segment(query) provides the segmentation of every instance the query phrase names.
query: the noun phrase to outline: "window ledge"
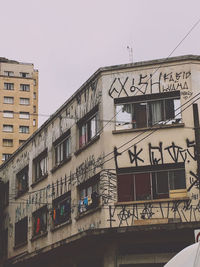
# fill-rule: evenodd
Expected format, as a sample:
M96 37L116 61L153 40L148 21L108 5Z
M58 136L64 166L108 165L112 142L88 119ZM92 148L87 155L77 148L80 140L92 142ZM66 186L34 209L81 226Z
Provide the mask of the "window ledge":
M37 235L33 236L30 240L32 242L40 238L45 237L47 236L48 232L49 231L45 231L44 233Z
M48 173L46 174L43 176L41 176L43 177L39 179L31 185L32 189L34 187L39 183L44 180L48 177Z
M53 232L63 227L72 223L72 220L70 219L65 222L55 226L51 228L51 232Z
M51 171L51 173L57 172L56 171L56 170L62 167L62 166L70 161L72 157L70 156L64 160L58 165L54 166Z
M162 125L158 125L151 127L140 128L134 129L129 129L113 130L112 133L115 134L123 133L134 132L145 131L149 131L157 129L175 128L178 127L184 127L184 123L179 123L175 124L171 124L167 125L168 124Z
M94 143L100 138L100 134L97 135L85 145L79 149L74 153L75 155L76 156L77 156L83 151L88 148L88 147Z
M137 204L142 204L153 203L166 202L181 201L185 201L191 199L188 197L178 197L180 198L175 198L159 199L147 200L135 201L121 202L117 202L113 204L116 206L126 205Z
M15 250L24 246L28 244L28 241L26 241L24 242L16 245L12 248Z
M84 217L97 211L101 209L102 205L98 205L97 207L92 209L78 214L75 218L77 220L78 220Z

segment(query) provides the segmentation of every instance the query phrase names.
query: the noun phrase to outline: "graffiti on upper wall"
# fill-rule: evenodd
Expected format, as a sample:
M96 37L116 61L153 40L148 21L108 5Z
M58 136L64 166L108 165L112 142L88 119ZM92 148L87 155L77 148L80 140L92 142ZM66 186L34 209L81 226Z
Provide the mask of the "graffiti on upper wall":
M161 142L156 146L151 144L150 142L148 145L148 150L149 154L148 161L145 161L145 165L156 165L160 164L169 163L169 160L165 162L165 157L170 158L172 163L186 162L189 163L191 159L196 161L196 158L195 141L191 141L188 139L186 139L186 147L183 148L174 142L173 142L169 145L165 147L163 147L163 143ZM145 159L147 159L147 158L143 150L143 148L139 147L139 149L137 145L134 145L132 149L128 149L128 154L130 163L136 166L143 165ZM116 151L115 147L114 151L116 166L117 170L119 166L118 159L121 155L120 153Z
M114 202L112 201L116 201L117 197L117 179L116 172L108 170L102 170L100 174L100 188L99 188L101 199L102 197L102 203L105 205L109 205L107 204Z
M108 93L110 97L115 98L125 97L132 96L139 94L148 94L166 92L180 90L182 95L184 99L186 99L192 96L192 92L190 91L189 84L189 78L191 75L191 71L183 72L168 72L164 73L160 72L161 73L155 75L151 74L135 74L134 76L118 77L114 78L110 86Z
M110 227L117 226L119 227L124 226L129 226L134 225L137 221L153 219L157 220L157 223L159 223L159 220L167 219L168 221L175 222L184 222L199 221L200 215L200 200L196 205L192 205L192 200L175 200L173 201L159 202L155 203L149 202L137 204L132 204L113 206L109 205L109 218L106 220L110 223Z

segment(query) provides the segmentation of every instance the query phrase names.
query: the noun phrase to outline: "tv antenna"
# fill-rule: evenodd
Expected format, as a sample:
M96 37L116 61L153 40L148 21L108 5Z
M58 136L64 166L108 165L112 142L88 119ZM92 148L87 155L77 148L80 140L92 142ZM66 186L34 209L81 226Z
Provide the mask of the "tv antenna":
M133 50L131 46L127 46L127 48L129 55L129 62L132 63L133 63Z

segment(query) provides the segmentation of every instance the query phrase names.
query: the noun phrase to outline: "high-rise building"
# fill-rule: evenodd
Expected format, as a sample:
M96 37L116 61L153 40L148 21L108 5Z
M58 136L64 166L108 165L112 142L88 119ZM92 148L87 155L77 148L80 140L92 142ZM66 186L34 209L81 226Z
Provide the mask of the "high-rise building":
M38 125L38 71L34 69L34 65L31 63L24 63L0 57L0 101L1 105L0 112L0 163L8 159L13 152L37 129Z

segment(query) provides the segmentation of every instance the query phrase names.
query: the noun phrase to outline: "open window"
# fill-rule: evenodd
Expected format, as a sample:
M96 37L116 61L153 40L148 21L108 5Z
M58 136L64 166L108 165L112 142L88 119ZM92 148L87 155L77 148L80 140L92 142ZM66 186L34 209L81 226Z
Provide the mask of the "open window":
M48 176L48 158L47 149L45 149L40 155L33 160L33 167L34 165L33 172L34 182L36 182L45 178Z
M27 165L26 167L21 170L21 171L17 173L16 177L17 193L17 197L18 197L27 191L28 191L28 173L29 169Z
M95 107L95 108L88 113L88 114L78 122L79 136L79 148L81 148L94 139L98 134L98 124L99 126L98 119L98 107Z
M47 232L47 206L44 206L37 210L33 213L33 237L36 236L42 235L43 234Z
M118 174L118 202L137 201L142 200L161 199L170 198L170 192L176 190L182 189L186 189L185 173L185 169L171 169L173 170L152 171L136 173L130 173Z
M71 192L67 192L69 193L64 194L57 198L53 200L52 207L52 213L53 225L54 227L63 223L70 221L71 217Z
M90 179L86 182L80 185L79 188L79 198L78 209L79 213L82 213L94 208L98 207L100 198L99 195L99 175L96 175Z
M28 217L26 217L16 223L15 224L15 246L21 245L26 243L27 242L28 226Z
M181 115L181 111L180 106L181 108L180 97L180 92L165 93L155 94L150 95L118 99L115 100L116 125L116 130L125 129L133 129L151 127L155 125L176 124L181 123L182 120Z

